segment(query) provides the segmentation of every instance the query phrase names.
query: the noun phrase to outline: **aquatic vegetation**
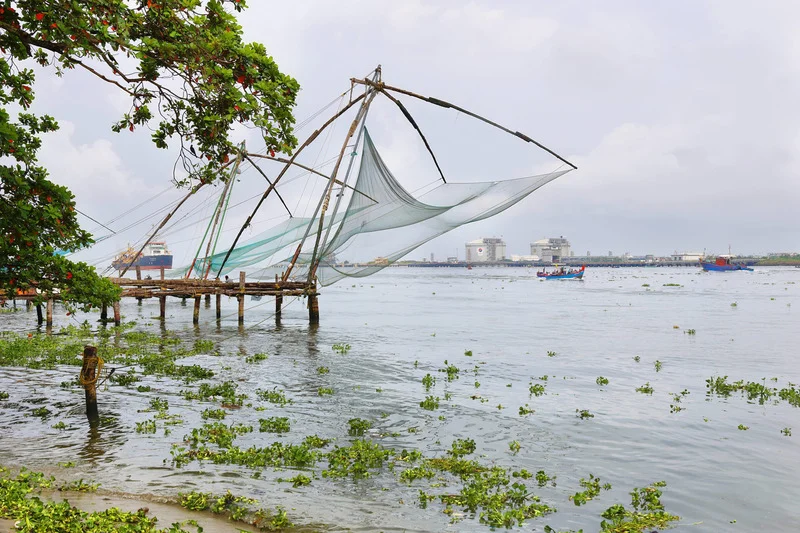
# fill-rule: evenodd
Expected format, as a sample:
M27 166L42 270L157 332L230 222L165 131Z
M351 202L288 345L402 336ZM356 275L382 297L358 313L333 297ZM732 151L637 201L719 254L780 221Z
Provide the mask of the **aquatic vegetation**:
M287 399L284 392L275 388L272 390L267 390L257 389L256 394L259 399L278 405L282 407L293 402L291 399Z
M354 418L349 420L348 421L349 428L347 433L352 436L359 436L364 435L365 432L372 428L372 422L364 419L358 418Z
M127 386L139 381L139 377L132 372L128 372L123 374L113 374L108 380L121 386Z
M535 476L537 483L539 487L543 487L550 483L554 488L556 485L556 475L550 476L543 470L538 470Z
M680 517L666 512L660 500L662 493L660 489L667 485L662 480L644 488L635 488L631 493L631 504L634 510L630 510L619 504L613 505L602 513L601 532L606 533L641 533L670 527L670 522L679 521Z
M383 448L375 442L360 439L353 442L349 447L336 447L327 454L328 462L328 468L322 472L322 477L346 477L350 476L355 479L368 477L371 475L370 470L379 469L394 454L393 450Z
M344 355L348 353L351 348L351 345L346 343L337 343L332 346L332 350L337 353L341 355Z
M151 410L160 411L164 411L168 410L169 406L168 400L164 398L154 398L150 400L149 405Z
M427 391L429 391L431 387L435 386L436 379L429 373L427 373L422 379L422 383Z
M80 480L70 482L66 482L61 485L58 489L60 491L85 492L96 492L100 485L99 483L90 483L86 482L82 479L78 479Z
M651 387L648 381L647 383L635 389L636 391L641 393L646 394L652 395L654 391L653 387Z
M534 410L530 408L528 404L523 405L525 406L520 406L519 409L519 416L525 416L530 414L534 414L535 412Z
M474 453L476 449L476 442L472 439L469 438L465 439L455 439L451 445L451 450L447 451L447 454L453 457L458 458Z
M636 363L639 363L641 359L640 356L636 355L638 356L634 356L633 358Z
M40 417L40 418L44 419L50 416L53 413L46 407L39 407L32 410L31 413L32 416Z
M148 392L152 391L150 386L140 385L136 387L136 390L141 393Z
M194 342L193 350L195 354L211 353L214 349L214 342L211 340L207 340L199 339Z
M576 416L582 419L594 418L594 414L590 413L590 411L585 409L584 410L576 409L577 416L576 414Z
M665 287L681 287L681 285L677 283L667 283L662 285Z
M538 384L531 384L529 387L529 395L539 397L545 394L545 386L537 383Z
M288 417L271 417L267 419L259 419L260 432L284 433L290 431L290 423Z
M511 452L515 454L519 452L521 449L521 445L519 441L515 440L509 442L509 448Z
M609 380L606 378L602 376L599 376L596 380L597 385L603 386L609 384Z
M458 377L460 369L454 365L450 364L449 365L447 360L445 360L444 363L446 366L438 370L440 372L447 373L447 381L452 381L459 378Z
M334 394L334 390L332 388L320 387L317 392L319 396L332 395Z
M791 428L787 427L786 427L781 430L781 434L785 436L791 436L792 434Z
M62 421L60 421L50 427L54 428L52 429L57 429L62 430L67 428L68 426Z
M181 395L188 400L194 400L209 401L218 399L222 401L223 407L227 405L234 406L241 406L247 395L236 393L237 385L229 380L222 383L213 385L206 383L201 384L196 392L183 390L181 391Z
M238 436L252 432L254 428L240 424L233 424L228 426L220 422L204 423L200 428L192 428L190 435L184 436L184 441L190 444L191 448L197 448L199 444L210 443L216 444L219 448L230 448L235 440Z
M586 490L578 492L571 496L570 499L576 506L582 505L593 499L599 495L601 491L600 478L594 477L592 473L588 480L581 478L579 484ZM601 486L603 490L611 490L611 485L607 483Z
M731 302L731 307L736 307L738 306L737 302L733 302L732 304Z
M327 367L325 366L321 366L316 368L317 373L321 375L328 374L330 371L331 370Z
M226 415L226 411L223 409L215 409L209 408L201 411L201 418L204 420L212 419L216 420L220 420L224 419Z
M680 405L683 398L689 394L689 390L685 389L679 393L669 393L672 398L673 403L670 404L670 413L676 413L686 409Z
M247 356L245 359L245 363L251 364L263 361L267 359L269 359L268 358L267 354L263 353L256 353L251 356Z
M439 404L440 398L432 396L426 396L426 398L420 403L420 407L427 410L434 410L439 408Z
M660 372L660 369L661 371L663 365L661 361L657 360L654 363L654 367L656 371L656 372Z
M464 353L465 356L471 357L473 356L473 352L470 350L466 350Z
M547 351L547 356L550 357L554 357L558 354L554 351Z
M312 480L308 477L302 474L298 474L291 478L283 479L285 478L279 478L278 481L281 482L285 482L292 483L293 488L297 488L311 484Z
M474 387L477 388L479 388L481 386L480 382L476 380L474 383Z
M650 287L650 284L646 283L642 284L642 287Z
M740 431L745 431L749 429L749 426L745 426L744 424L740 424L737 426Z
M263 530L273 530L285 527L292 527L284 512L280 508L277 514L281 517L274 526L272 520L276 517L269 511L262 509L252 512L250 506L259 503L254 499L235 495L228 491L224 495L218 496L207 493L193 491L188 493L180 493L178 502L183 507L193 511L208 511L226 516L231 520L245 522ZM198 528L198 533L203 529ZM169 533L174 532L170 528Z
M5 391L0 391L0 400L7 400L9 397L9 393Z
M155 433L157 428L155 419L149 419L144 421L136 423L135 429L136 433L143 433L150 434Z
M323 448L329 444L330 440L322 438L316 435L310 435L305 437L302 444L309 448Z
M694 329L687 329L685 332L685 334L692 335L696 335L696 330Z

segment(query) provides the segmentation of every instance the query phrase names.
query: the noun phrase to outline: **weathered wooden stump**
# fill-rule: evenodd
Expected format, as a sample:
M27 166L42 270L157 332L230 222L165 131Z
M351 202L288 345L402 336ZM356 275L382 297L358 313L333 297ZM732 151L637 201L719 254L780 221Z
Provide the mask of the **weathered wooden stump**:
M99 425L99 416L97 404L96 385L98 379L102 368L102 361L97 354L97 348L93 346L88 345L84 346L83 363L79 376L79 380L85 391L86 413L91 427Z

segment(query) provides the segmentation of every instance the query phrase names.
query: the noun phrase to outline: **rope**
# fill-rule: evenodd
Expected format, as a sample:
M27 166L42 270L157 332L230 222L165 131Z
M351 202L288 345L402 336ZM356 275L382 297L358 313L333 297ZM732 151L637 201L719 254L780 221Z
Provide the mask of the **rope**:
M79 377L79 381L81 385L85 387L87 386L94 385L98 381L104 362L98 353L97 358L97 364L95 370L94 378L90 378L86 377L90 370L85 364L82 368Z

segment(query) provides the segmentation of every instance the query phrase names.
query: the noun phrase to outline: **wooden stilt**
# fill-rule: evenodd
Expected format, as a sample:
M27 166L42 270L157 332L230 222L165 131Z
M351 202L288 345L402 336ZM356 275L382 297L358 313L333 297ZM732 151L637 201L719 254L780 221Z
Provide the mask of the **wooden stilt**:
M216 319L219 320L221 319L221 294L217 291L216 298Z
M197 295L194 299L193 322L196 326L199 322L199 316L201 304L201 296Z
M308 303L309 313L309 321L314 324L319 323L319 306L317 296L316 294L310 294Z
M97 403L96 388L98 364L97 347L87 345L84 347L83 364L80 374L79 379L85 390L86 413L91 427L99 424L99 417Z
M181 302L181 306L186 306L186 299L187 299L186 297L182 297Z
M46 305L46 326L48 326L49 327L53 325L53 301L52 299L48 299Z
M136 274L136 278L137 280L141 280L141 267L137 265L135 270ZM142 304L142 298L137 298L138 305L141 306Z
M238 301L238 319L240 325L244 323L245 289L245 283L246 275L244 271L241 271L239 277L239 287L240 293L237 297Z
M43 322L43 315L42 308L41 304L36 304L37 320L38 325L41 325Z
M101 311L100 318L101 322L105 323L108 319L108 315L107 304L102 304L101 307Z
M113 308L114 320L115 325L119 326L121 324L120 303L121 302L118 301L114 302L112 308Z
M160 318L163 322L165 320L166 306L166 296L159 296L160 314ZM165 271L164 267L160 267L160 278L162 282L165 278ZM163 286L162 289L163 291Z
M276 319L280 319L282 311L283 300L282 296L279 295L275 297L275 313Z
M205 297L205 307L208 308L210 307L211 303L211 294L206 294Z

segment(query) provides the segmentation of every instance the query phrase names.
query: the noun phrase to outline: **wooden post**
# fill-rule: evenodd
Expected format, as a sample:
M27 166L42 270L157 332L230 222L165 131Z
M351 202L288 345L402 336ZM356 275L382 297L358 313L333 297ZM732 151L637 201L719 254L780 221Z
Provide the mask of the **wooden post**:
M160 318L162 321L165 320L166 304L166 296L159 296L160 312ZM160 267L160 278L162 282L165 278L165 271L164 267ZM163 286L159 288L163 291Z
M246 275L244 271L240 271L239 280L239 290L240 294L237 296L238 300L238 320L239 324L244 324L244 317L245 295L244 293L245 289L245 283Z
M205 295L205 306L206 308L210 308L211 302L211 295L210 293Z
M100 318L101 322L105 323L108 319L108 315L107 304L106 305L105 303L101 305L101 311Z
M30 300L26 300L26 311L29 312L31 311L32 307L32 301Z
M36 307L37 317L37 322L40 326L43 322L43 315L42 308L41 304L36 303Z
M219 291L219 289L217 289L216 298L216 319L219 320L221 319L221 295Z
M196 326L199 322L199 317L201 302L201 297L200 295L196 295L194 299L193 322Z
M95 426L99 424L99 418L96 393L96 383L99 376L97 374L99 360L97 354L97 348L93 346L87 345L84 347L83 360L83 365L80 374L79 379L85 390L86 414L91 426Z
M137 280L141 280L141 267L137 265L135 269L136 277ZM138 305L141 306L142 304L142 298L137 298Z
M309 295L308 307L309 309L309 319L310 323L315 324L319 323L319 308L318 301L316 292Z
M115 325L119 326L121 322L120 306L120 302L116 300L113 304L114 321Z
M275 298L275 314L276 320L280 320L282 310L283 298L281 294L277 294ZM278 274L275 274L276 289L280 290L280 286L278 282L279 280Z
M46 309L46 326L51 327L53 323L53 302L52 298L47 300Z

